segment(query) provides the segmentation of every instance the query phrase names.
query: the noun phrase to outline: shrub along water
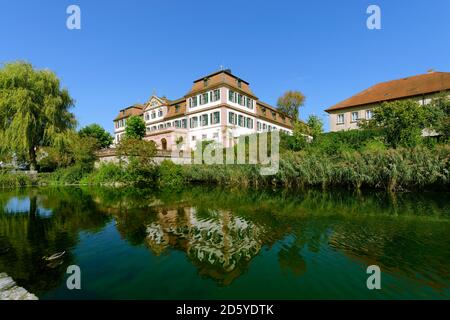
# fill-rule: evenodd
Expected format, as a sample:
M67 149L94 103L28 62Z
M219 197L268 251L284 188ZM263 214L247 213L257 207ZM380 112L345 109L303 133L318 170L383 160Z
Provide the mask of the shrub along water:
M224 185L243 186L321 187L344 186L350 188L373 188L391 190L436 189L448 189L450 177L450 146L439 146L431 149L423 147L409 149L369 150L363 152L357 151L346 151L331 156L325 152L286 152L281 156L279 171L275 176L260 176L258 167L254 165L215 165L211 166L199 165L183 166L181 171L185 181L189 183L208 183Z

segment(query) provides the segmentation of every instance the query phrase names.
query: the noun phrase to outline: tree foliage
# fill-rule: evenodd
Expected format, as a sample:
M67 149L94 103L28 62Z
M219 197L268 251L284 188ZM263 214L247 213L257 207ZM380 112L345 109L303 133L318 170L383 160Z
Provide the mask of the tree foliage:
M303 106L305 100L305 96L299 91L286 91L284 95L278 98L277 105L279 111L286 114L296 121L298 120L299 116L299 107Z
M117 155L122 163L126 160L127 164L126 170L128 182L138 185L144 185L148 186L154 184L157 179L158 174L154 158L156 154L156 144L152 141L148 141L136 138L130 138L126 137L122 139L117 147Z
M94 123L90 125L86 126L79 130L78 134L82 137L89 137L94 138L97 140L99 149L100 148L108 148L113 142L113 138L110 133L105 130L104 128L99 125Z
M314 115L310 115L307 120L306 122L308 130L308 134L314 138L318 137L319 135L323 133L323 122L319 117Z
M136 116L132 116L127 119L126 123L125 134L126 137L132 139L141 139L145 136L146 130L145 123L142 117Z
M450 99L447 93L443 93L434 98L429 104L424 106L426 114L425 113L427 127L437 132L442 135L445 142L450 138Z
M124 160L126 158L131 162L133 161L138 163L142 166L146 166L155 164L153 159L156 154L156 144L152 141L148 141L134 138L130 138L126 137L120 141L116 149L117 155L120 159Z
M37 155L38 164L40 171L52 171L58 168L64 168L73 165L79 165L88 170L92 169L97 158L95 153L98 148L98 142L96 138L90 137L83 137L79 135L74 131L67 131L66 133L59 135L55 138L53 146L44 147L40 148Z
M413 147L419 144L421 140L422 130L427 127L426 109L413 100L397 100L399 101L386 102L373 110L373 117L369 122L362 124L362 128L372 128L377 127L383 129L386 144L391 147L395 148L400 147Z
M23 62L6 63L0 70L0 148L2 153L13 153L19 156L23 155L30 163L31 170L36 167L36 152L38 147L51 145L56 137L74 127L76 123L74 116L69 110L75 104L66 89L61 89L59 80L55 74L48 70L35 70L31 64Z

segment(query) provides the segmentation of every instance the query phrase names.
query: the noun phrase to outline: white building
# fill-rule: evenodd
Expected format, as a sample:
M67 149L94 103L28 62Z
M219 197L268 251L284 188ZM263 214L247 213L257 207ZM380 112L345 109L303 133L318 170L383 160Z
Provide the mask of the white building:
M171 100L153 95L145 105L135 105L122 110L114 120L115 124L115 143L119 142L125 130L127 118L134 115L142 116L146 124L146 134L145 139L154 141L160 150L170 150L177 145L182 145L185 150L194 149L199 141L214 141L220 143L226 148L234 145L237 137L265 131L277 130L290 134L292 130L293 120L287 116L281 113L275 108L259 100L251 90L249 83L233 75L230 70L221 70L194 81L191 90L182 98L175 100Z

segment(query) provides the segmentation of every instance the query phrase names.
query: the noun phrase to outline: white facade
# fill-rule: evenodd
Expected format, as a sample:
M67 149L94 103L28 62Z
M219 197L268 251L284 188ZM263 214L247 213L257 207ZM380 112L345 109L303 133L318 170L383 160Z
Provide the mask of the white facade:
M235 89L229 82L225 85L215 85L208 87L206 80L204 90L198 85L200 80L194 82L196 89L182 99L171 101L153 95L147 104L143 107L141 115L146 125L146 135L145 139L154 141L159 149L168 150L182 146L181 150L194 150L201 141L213 141L225 147L231 147L236 143L237 137L268 131L279 130L288 134L292 133L291 127L287 122L281 123L279 111L265 104L261 107L256 98L252 95L250 90L241 88L241 85L248 85L226 71L222 71L226 73L219 76L235 77L236 85ZM115 122L115 143L119 142L124 132L125 122L119 118ZM269 110L269 115L276 113L279 117L267 117L258 112L258 107ZM217 72L204 78L217 76ZM174 112L175 108L181 108L180 112Z

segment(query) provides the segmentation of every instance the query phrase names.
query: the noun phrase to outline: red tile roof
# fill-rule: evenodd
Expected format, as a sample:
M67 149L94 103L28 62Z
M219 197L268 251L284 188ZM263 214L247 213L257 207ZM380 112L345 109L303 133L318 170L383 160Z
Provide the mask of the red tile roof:
M450 73L444 72L430 72L430 73L418 75L391 81L379 83L333 106L325 110L327 112L363 105L416 96L450 90Z
M144 106L142 105L133 105L135 106L131 106L120 111L116 118L113 120L115 121L126 118L133 115L142 115L142 113Z

